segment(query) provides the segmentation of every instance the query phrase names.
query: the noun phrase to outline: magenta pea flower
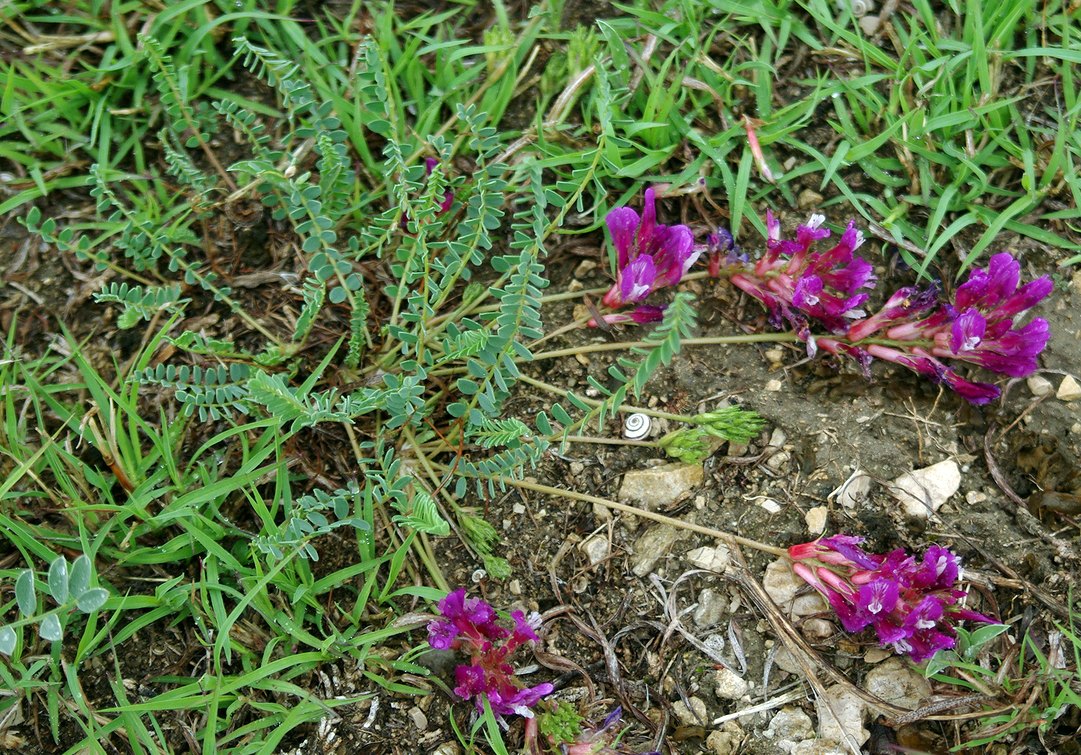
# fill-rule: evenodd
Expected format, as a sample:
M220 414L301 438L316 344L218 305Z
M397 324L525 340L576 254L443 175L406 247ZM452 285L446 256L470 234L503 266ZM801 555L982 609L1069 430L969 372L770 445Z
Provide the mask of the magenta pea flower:
M846 631L853 633L872 627L882 646L892 646L896 652L909 655L913 661L922 662L939 650L953 648L956 643L956 623L963 620L995 624L992 618L963 608L962 602L968 593L956 586L962 571L958 557L943 546L931 545L919 560L899 548L884 555L867 553L860 545L862 539L846 535L836 535L788 548L794 572L825 597Z
M751 268L731 275L731 283L765 304L774 327L781 327L786 320L813 351L808 317L818 321L831 333L843 333L852 321L865 316L861 307L870 296L862 290L872 288L876 279L871 264L854 253L865 240L852 221L833 247L822 251L813 250L816 242L829 238L832 232L822 227L825 217L813 214L807 223L799 226L794 240L782 239L779 221L767 210L766 221L767 233L766 252Z
M695 247L693 234L686 225L667 226L656 223L655 194L653 187L645 190L642 216L630 207L615 208L608 213L606 220L617 256L617 280L602 299L603 304L612 309L617 309L640 302L657 289L678 284L703 250Z
M472 700L478 712L483 713L486 700L496 718L505 725L504 716L517 715L529 718L533 715L531 708L555 688L549 683L542 683L532 687L525 686L516 678L514 667L506 659L521 646L538 640L535 630L541 623L537 613L527 618L521 610L511 613L513 627L509 629L500 624L495 609L480 598L468 598L463 587L448 594L438 605L441 616L428 624L429 644L434 649L455 651L469 657L470 663L456 666L454 693L464 701Z

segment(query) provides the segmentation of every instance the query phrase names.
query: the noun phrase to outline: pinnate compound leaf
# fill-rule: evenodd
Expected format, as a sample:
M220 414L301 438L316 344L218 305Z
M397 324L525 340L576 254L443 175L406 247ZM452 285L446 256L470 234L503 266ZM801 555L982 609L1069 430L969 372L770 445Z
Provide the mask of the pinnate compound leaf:
M37 604L33 572L29 569L21 572L16 580L15 587L16 600L20 613L24 616L30 617L36 612Z
M48 614L42 621L38 628L39 636L43 639L49 641L57 641L61 640L63 635L61 625L57 614Z

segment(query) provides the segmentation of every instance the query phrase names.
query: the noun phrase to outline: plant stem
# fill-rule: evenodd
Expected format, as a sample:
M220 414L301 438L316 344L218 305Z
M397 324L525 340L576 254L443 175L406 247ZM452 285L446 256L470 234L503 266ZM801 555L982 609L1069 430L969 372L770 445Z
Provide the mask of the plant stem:
M684 521L601 497L566 490L538 483L499 476L494 476L492 481L548 495L556 496L593 504L598 504L609 508L656 522L706 535L722 541L731 546L736 545L750 548L765 553L781 557L788 558L788 553L786 549L770 545L723 531ZM445 469L445 465L437 465Z
M648 408L622 404L614 410L623 413L641 413L652 417L686 423L692 423L694 419L685 415L680 415ZM570 395L570 391L559 388L523 374L518 379L520 381L554 394L566 398ZM577 400L595 407L600 406L603 402L592 399L576 396Z
M688 338L680 340L681 346L695 346L737 344L760 343L790 343L800 341L795 333L765 333L710 337ZM626 350L634 348L646 348L654 344L643 341L633 342L595 343L538 353L533 355L533 361L577 355L583 353Z

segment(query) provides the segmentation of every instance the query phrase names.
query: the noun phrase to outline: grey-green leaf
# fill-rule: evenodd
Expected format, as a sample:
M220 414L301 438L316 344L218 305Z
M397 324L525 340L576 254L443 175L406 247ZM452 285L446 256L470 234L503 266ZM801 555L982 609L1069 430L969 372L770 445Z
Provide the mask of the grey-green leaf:
M15 584L15 591L17 604L20 612L23 616L32 616L36 611L37 606L36 595L33 573L30 569L21 572L18 577Z
M76 558L71 567L69 586L69 593L77 597L81 596L89 587L91 576L91 564L89 558L84 554Z
M69 581L68 566L66 560L63 556L60 556L51 563L48 573L48 585L50 593L57 603L63 604L67 601L69 593Z
M58 641L62 639L62 628L57 614L50 614L44 618L39 626L38 631L41 638L50 641Z
M10 656L14 651L17 641L17 635L14 629L8 626L0 627L0 654Z
M109 597L108 591L102 588L94 588L86 591L79 595L77 599L77 609L84 613L90 613L101 608Z

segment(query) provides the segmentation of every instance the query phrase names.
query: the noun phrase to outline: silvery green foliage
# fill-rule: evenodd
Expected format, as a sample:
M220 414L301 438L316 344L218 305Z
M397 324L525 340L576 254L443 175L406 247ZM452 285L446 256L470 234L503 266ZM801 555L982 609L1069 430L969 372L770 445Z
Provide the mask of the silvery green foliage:
M57 604L52 608L40 607L35 574L31 569L22 570L16 578L14 587L16 602L20 618L12 624L0 626L0 654L13 657L18 647L22 627L36 625L38 634L42 639L52 642L62 641L64 632L74 612L89 614L100 609L109 598L109 592L103 588L92 586L93 578L91 560L84 554L75 559L70 566L63 556L57 557L51 564L44 583L47 595Z

